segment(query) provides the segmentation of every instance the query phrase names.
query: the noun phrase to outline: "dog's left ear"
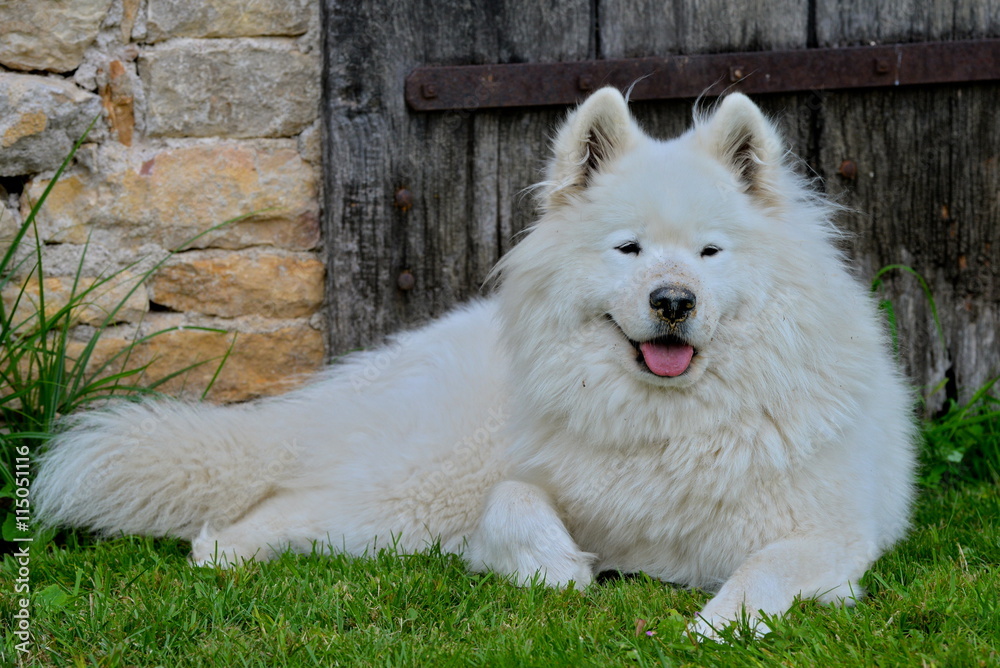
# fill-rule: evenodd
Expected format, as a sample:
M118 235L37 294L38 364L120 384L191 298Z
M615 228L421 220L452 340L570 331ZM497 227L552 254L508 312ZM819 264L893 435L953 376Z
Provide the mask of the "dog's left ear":
M571 113L557 135L554 144L554 155L548 167L548 178L543 187L543 203L546 208L558 206L590 186L595 175L606 169L620 156L632 147L641 133L632 117L622 94L612 86L597 91Z
M776 183L784 157L784 144L780 135L754 103L742 93L732 93L721 100L715 113L698 127L699 138L707 150L731 170L748 193L766 201L772 200L777 190Z

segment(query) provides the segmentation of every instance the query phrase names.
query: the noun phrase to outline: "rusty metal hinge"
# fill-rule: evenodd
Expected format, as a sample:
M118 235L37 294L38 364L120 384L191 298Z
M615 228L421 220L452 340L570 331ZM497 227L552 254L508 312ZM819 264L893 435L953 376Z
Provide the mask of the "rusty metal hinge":
M555 63L425 67L416 68L405 80L405 99L414 111L461 110L570 104L586 96L592 90L609 84L624 90L633 85L631 100L654 100L718 95L731 89L753 94L816 90L847 89L1000 80L1000 39L985 39L859 47L827 48Z

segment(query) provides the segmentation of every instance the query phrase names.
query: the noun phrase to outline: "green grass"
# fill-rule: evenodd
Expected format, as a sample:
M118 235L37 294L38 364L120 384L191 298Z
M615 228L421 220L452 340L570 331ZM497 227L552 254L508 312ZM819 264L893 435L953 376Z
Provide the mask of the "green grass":
M949 402L941 416L926 425L924 431L923 468L920 481L926 486L933 487L944 481L1000 480L1000 399L989 393L1000 378L995 378L982 387L964 404Z
M31 554L32 654L20 658L13 648L17 640L4 628L3 665L199 666L395 665L668 666L855 666L986 666L1000 663L1000 487L984 482L930 492L921 497L911 537L876 563L865 580L871 594L854 609L827 608L807 601L796 605L766 638L723 645L695 642L684 634L685 623L708 597L704 593L679 590L644 577L606 581L582 592L533 587L518 589L495 577L466 574L459 559L434 552L404 558L384 552L370 559L300 555L226 571L190 567L186 561L187 544L131 537ZM0 590L0 624L9 625L18 606L11 584ZM17 565L9 557L0 568L0 580L13 583ZM647 621L643 633L635 633L638 619Z

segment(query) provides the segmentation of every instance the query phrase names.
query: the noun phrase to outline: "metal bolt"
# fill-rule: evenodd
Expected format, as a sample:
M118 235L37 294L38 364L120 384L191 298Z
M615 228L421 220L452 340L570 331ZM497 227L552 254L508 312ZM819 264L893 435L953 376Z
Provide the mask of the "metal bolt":
M397 286L404 291L409 291L415 287L415 278L410 270L405 270L400 273L397 279Z
M435 85L426 83L421 86L421 92L422 96L426 99L433 99L437 97L438 93Z
M857 176L858 171L856 163L851 160L843 160L838 170L840 175L850 180L854 180Z
M884 59L878 58L875 61L875 69L876 73L881 74L887 74L890 70L890 65L888 61Z
M413 204L411 192L405 188L401 188L396 191L394 198L394 205L405 213L406 212L411 209Z
M730 66L729 77L730 82L737 82L744 78L745 66Z
M579 90L584 91L588 91L593 90L594 86L592 77L585 75L581 75L578 80L578 86Z

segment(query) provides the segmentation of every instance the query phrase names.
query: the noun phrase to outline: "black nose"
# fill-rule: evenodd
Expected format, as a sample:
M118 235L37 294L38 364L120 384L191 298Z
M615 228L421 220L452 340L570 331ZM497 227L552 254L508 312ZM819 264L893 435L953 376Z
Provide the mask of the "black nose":
M677 286L666 286L657 289L650 293L649 303L651 307L656 313L659 318L667 322L676 323L683 321L694 309L696 305L696 298L694 293L685 288Z

